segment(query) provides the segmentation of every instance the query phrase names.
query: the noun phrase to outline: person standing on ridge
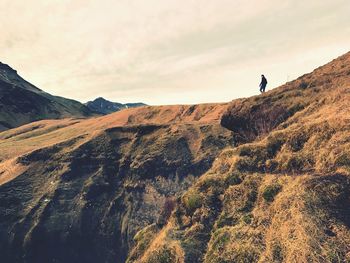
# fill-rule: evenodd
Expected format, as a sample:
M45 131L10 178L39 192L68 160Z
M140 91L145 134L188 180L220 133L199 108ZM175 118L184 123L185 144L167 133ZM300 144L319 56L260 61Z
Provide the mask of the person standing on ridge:
M260 92L263 93L265 92L266 84L267 86L267 80L264 75L261 75L261 82L259 86L260 86Z

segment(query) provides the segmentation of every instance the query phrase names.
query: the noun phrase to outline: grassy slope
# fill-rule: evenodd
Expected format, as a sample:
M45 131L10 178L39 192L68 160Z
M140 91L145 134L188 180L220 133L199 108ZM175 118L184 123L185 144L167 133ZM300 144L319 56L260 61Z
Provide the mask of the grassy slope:
M182 106L183 105L172 106L167 106L131 108L105 116L87 119L42 120L0 133L0 145L2 150L0 153L0 161L8 160L41 148L50 146L70 140L76 137L87 136L77 141L82 143L111 128L126 126L149 125L149 124L166 125L170 124L175 125L178 123L187 124L195 123L198 124L213 124L217 125L220 121L220 117L227 107L227 104L202 104L198 105Z
M161 208L166 200L176 197L189 187L196 178L207 171L218 154L228 145L232 144L232 133L220 126L220 117L228 106L224 104L207 104L205 105L148 107L124 110L107 116L85 119L46 120L33 123L0 133L0 251L3 262L85 262L124 262L135 233L150 223L162 221Z
M223 116L222 124L234 132L238 147L224 150L216 160L212 168L178 200L175 210L164 228L154 226L145 229L136 236L137 243L129 258L129 262L305 262L350 262L350 116L349 112L350 100L350 52L315 71L264 95L233 101Z

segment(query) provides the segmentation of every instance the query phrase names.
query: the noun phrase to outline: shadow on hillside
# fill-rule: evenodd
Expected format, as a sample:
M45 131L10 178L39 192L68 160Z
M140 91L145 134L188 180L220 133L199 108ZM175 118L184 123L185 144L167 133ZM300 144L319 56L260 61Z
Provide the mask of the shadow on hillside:
M350 179L348 176L340 174L321 176L311 180L310 184L308 187L310 200L309 201L310 206L309 207L313 213L318 214L320 210L327 213L329 217L335 218L337 221L341 221L347 228L350 228ZM326 219L328 222L329 218Z

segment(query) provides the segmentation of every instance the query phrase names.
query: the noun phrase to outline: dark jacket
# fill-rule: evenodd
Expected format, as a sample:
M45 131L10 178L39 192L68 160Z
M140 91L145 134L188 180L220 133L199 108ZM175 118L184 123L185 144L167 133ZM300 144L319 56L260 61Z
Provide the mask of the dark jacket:
M266 86L267 84L267 80L263 75L262 77L262 81L261 79L260 88L262 86Z

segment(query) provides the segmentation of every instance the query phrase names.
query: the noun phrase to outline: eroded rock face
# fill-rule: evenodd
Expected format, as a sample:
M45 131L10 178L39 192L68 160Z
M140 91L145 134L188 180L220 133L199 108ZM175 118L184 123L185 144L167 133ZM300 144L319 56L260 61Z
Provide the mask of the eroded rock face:
M260 135L265 135L299 111L303 110L310 103L306 102L298 102L292 101L287 104L285 100L281 103L270 101L274 99L264 97L256 97L256 99L238 100L232 103L227 111L223 116L220 123L225 127L235 132L237 141L242 142L248 142L253 140ZM274 96L278 98L278 95Z
M0 248L3 262L124 262L130 249L133 245L133 238L137 231L148 225L156 222L166 198L178 196L191 185L198 177L209 169L217 153L231 143L231 132L221 128L219 124L193 124L146 125L118 127L107 129L99 135L87 140L83 136L52 146L36 150L19 158L18 163L29 167L24 173L0 187ZM81 139L85 141L76 145Z

